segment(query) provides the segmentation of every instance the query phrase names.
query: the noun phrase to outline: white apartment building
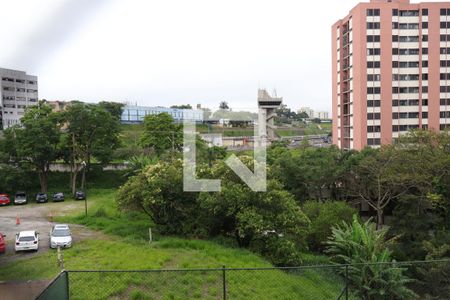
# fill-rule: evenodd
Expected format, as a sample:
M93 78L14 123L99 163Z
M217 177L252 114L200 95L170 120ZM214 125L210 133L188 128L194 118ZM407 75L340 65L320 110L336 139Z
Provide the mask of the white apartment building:
M298 112L300 113L302 112L306 113L309 117L310 118L314 118L314 110L309 107L301 107Z
M23 116L25 107L37 104L38 100L38 80L37 76L27 75L26 72L1 68L0 69L0 75L1 79L0 86L0 99L1 103L0 108L0 117L1 127L3 130L19 123L22 116Z
M313 116L315 117L313 118L317 118L322 120L325 119L329 119L329 113L326 111L316 111L318 112L314 112Z

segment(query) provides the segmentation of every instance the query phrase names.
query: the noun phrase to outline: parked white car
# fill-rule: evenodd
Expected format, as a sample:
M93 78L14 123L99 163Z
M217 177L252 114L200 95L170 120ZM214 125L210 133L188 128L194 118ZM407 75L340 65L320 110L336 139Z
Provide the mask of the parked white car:
M35 231L22 231L16 234L15 246L15 250L16 252L21 251L26 251L31 250L38 251L39 245L39 233Z
M50 248L57 248L58 246L62 248L68 248L72 246L72 238L70 229L68 225L66 224L57 224L52 227L52 229L50 232Z

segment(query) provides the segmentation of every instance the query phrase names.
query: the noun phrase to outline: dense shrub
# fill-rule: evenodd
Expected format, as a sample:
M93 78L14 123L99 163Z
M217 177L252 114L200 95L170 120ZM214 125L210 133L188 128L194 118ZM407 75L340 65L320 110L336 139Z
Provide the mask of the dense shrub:
M147 214L157 226L158 231L164 234L176 234L185 236L208 237L222 236L234 238L240 247L250 248L269 258L277 265L299 265L299 249L306 249L305 237L308 231L309 221L290 193L284 190L282 185L275 180L268 181L267 192L253 192L222 160L209 169L206 165L199 165L198 169L202 172L201 178L220 178L222 183L221 192L201 193L187 192L183 191L183 169L182 160L174 159L170 161L161 161L154 165L150 165L143 171L132 177L120 188L117 199L120 208L124 210L141 210ZM253 159L246 157L240 158L249 166L253 164Z
M307 215L311 222L307 237L307 241L310 249L317 251L321 251L325 249L325 243L331 234L331 228L336 225L341 223L342 221L347 222L351 222L352 218L352 215L357 213L355 209L351 207L345 202L333 202L329 201L325 202L321 202L312 200L304 203L302 207L303 212Z

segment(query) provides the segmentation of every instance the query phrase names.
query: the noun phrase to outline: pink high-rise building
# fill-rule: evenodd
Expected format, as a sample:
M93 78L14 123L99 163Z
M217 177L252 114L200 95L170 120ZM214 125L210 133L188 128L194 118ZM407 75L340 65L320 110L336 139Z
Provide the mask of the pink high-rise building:
M377 147L382 144L388 144L411 129L420 128L442 130L450 126L450 2L438 2L412 3L408 0L370 0L370 3L361 3L354 7L347 16L332 26L332 85L333 143L343 149L361 149L368 145Z

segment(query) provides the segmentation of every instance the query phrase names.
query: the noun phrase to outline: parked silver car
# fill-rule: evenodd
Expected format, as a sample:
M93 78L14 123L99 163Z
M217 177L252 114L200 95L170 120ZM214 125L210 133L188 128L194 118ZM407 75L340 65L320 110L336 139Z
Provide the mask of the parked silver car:
M14 199L14 204L26 204L27 202L27 196L25 192L19 191L17 192L16 193Z
M52 228L50 232L50 248L55 248L59 247L64 248L68 248L72 246L72 238L70 229L68 225L66 224L55 224Z

